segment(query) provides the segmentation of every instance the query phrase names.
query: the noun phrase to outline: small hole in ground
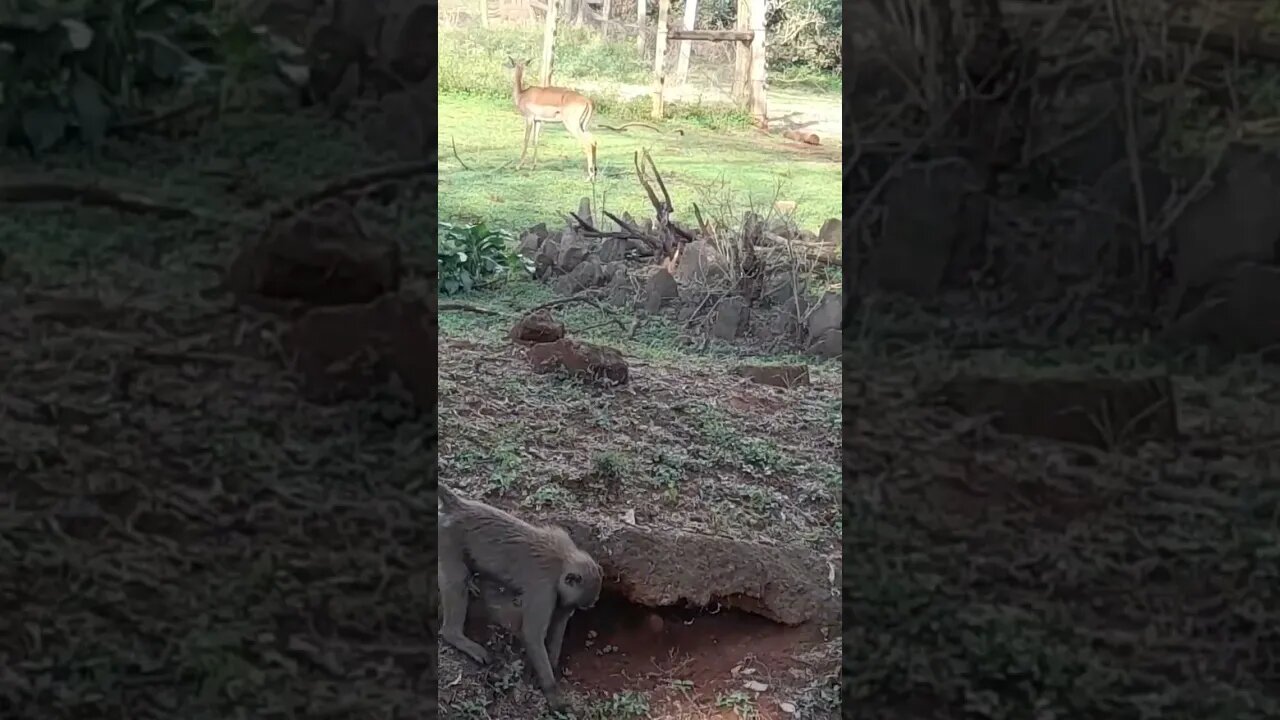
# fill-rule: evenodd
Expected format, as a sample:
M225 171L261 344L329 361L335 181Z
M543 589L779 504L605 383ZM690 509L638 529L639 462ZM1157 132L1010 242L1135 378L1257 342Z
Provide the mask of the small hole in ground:
M748 678L770 683L768 676L787 672L805 648L824 639L816 627L783 625L757 615L714 605L707 608L653 608L632 603L618 595L605 593L593 609L576 613L566 634L563 663L573 682L588 690L603 692L643 691L671 687L674 681L692 683L691 694L699 696L729 687L740 688ZM733 670L737 667L754 669L754 674L734 676Z

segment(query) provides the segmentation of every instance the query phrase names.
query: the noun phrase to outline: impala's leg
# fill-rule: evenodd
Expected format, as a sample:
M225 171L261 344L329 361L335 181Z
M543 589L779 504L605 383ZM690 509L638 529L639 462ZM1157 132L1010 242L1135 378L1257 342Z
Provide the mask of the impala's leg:
M540 140L540 132L542 123L538 120L533 120L533 146L532 167L536 168L536 163L539 140Z
M534 120L526 118L524 136L521 155L517 167L518 168L524 167L523 166L529 145L531 133L535 122Z
M589 104L582 107L577 117L572 119L566 114L565 121L566 130L581 144L586 155L588 180L593 180L596 176L596 142L587 128L593 113L593 106Z

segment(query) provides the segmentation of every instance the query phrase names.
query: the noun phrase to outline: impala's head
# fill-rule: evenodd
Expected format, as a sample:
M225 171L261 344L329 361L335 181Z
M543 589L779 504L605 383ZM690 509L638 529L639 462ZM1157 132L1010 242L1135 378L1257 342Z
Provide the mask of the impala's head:
M506 67L515 70L522 70L531 64L531 60L520 61L511 56L508 56Z

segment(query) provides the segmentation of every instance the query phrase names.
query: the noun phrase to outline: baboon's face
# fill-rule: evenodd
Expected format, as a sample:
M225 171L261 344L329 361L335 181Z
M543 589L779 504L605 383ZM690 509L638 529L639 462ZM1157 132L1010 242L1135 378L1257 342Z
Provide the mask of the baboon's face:
M558 591L562 605L586 609L593 607L598 600L601 591L602 579L602 573L599 567L594 561L588 559L583 562L575 563L575 566L562 573L558 585Z

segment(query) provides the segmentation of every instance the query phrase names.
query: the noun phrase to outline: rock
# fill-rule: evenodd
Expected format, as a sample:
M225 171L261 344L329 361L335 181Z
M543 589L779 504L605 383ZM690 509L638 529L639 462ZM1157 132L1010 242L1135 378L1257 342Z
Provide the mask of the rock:
M625 262L621 261L607 262L602 267L606 282L611 285L621 276L624 283L627 281L627 266Z
M377 151L391 153L402 160L417 160L426 157L428 135L423 116L408 92L400 91L384 95L378 103L378 112L364 122L364 137L369 146Z
M565 335L565 326L554 318L549 310L541 309L525 315L514 324L509 334L510 338L515 342L532 344L552 342L562 339Z
M228 283L240 302L252 302L254 297L324 306L366 303L399 289L401 270L400 247L394 240L366 234L349 205L333 199L294 216L273 222L261 237L248 243L232 261L227 271Z
M771 278L767 287L761 298L761 304L765 306L788 306L794 310L797 304L797 299L803 310L807 304L807 298L805 294L805 282L803 278L795 278L789 273L781 273Z
M746 302L740 297L733 296L724 299L716 306L711 331L712 337L726 341L731 341L737 338L746 322L748 314Z
M783 388L789 388L804 385L809 385L811 381L808 367L803 365L752 366L744 365L735 369L734 374L743 377L760 384Z
M675 277L681 284L713 282L725 276L724 260L721 254L710 241L700 240L685 244L682 248L679 261L676 268Z
M374 385L384 382L391 373L398 375L420 409L434 408L437 381L435 368L436 334L429 324L436 314L428 301L389 293L369 303L315 308L301 316L286 335L285 342L303 379L304 394L314 401L322 402L365 396Z
M625 260L628 251L631 247L631 243L629 239L617 237L608 237L601 242L596 255L601 262L608 263Z
M544 241L544 238L532 232L527 232L522 235L518 248L519 254L536 263Z
M960 376L948 382L937 391L937 399L958 412L970 416L993 415L992 425L1000 432L1044 438L1092 446L1110 450L1116 445L1150 440L1173 441L1178 433L1175 399L1169 378L1162 376L1139 379L1103 377L1073 378L1013 378L990 376Z
M585 196L581 198L577 214L580 219L593 226L595 226L595 222L592 213L592 204L590 198Z
M1130 274L1133 270L1132 243L1137 241L1137 203L1134 196L1131 169L1125 161L1103 173L1089 192L1090 208L1078 218L1069 241L1052 243L1053 272L1056 278L1082 280L1104 273L1110 276ZM1155 218L1174 189L1171 176L1154 166L1147 164L1142 167L1141 174L1147 218Z
M794 342L801 338L800 328L800 321L794 308L783 306L769 319L768 330L771 336L783 339L789 342Z
M1209 298L1194 310L1181 318L1166 331L1165 339L1177 342L1212 343L1230 352L1256 352L1280 345L1280 314L1273 309L1280 308L1280 267L1250 263L1238 267L1234 275L1224 282L1225 294Z
M841 357L843 352L842 331L838 328L824 331L816 337L811 336L807 352L819 357L832 359Z
M957 264L962 269L971 253L983 247L987 204L982 194L984 183L978 172L966 161L954 157L938 161L910 166L897 178L889 182L884 194L885 208L882 237L872 253L871 274L881 289L924 299L932 298L940 290L954 259L963 259Z
M544 279L554 274L561 247L561 239L558 235L544 239L538 254L534 257L535 268L534 273L536 278Z
M603 285L605 281L604 271L599 261L594 258L588 258L567 274L557 279L553 286L562 294L572 294Z
M665 303L679 297L679 286L671 273L664 268L660 268L646 280L644 310L650 314L657 313Z
M555 264L555 269L561 273L567 273L572 271L591 255L591 246L586 240L580 237L572 230L566 229L561 236L558 255Z
M534 345L529 349L528 358L536 372L566 371L577 378L590 382L615 385L626 384L629 379L629 369L621 354L614 349L565 339Z
M800 544L782 545L755 543L696 533L659 529L595 520L589 526L580 512L577 516L557 515L546 519L565 528L575 543L600 561L609 590L636 604L653 607L707 606L715 602L792 626L803 624L838 628L841 610L839 593L833 595L826 571L827 560ZM654 563L654 558L680 558L679 562ZM835 587L841 582L837 561Z
M840 330L843 325L843 307L841 293L835 292L827 292L809 315L807 321L807 336L810 343L822 337L832 330Z
M539 223L530 227L526 232L529 234L533 234L541 240L544 240L550 236L550 233L545 223Z
M1275 263L1280 226L1280 157L1255 149L1235 145L1224 156L1212 189L1202 198L1188 206L1173 228L1175 282L1174 307L1181 310L1188 291L1204 288L1231 274L1235 265L1242 262Z
M823 223L818 233L818 242L835 247L839 247L842 242L842 220L839 218L830 218Z

